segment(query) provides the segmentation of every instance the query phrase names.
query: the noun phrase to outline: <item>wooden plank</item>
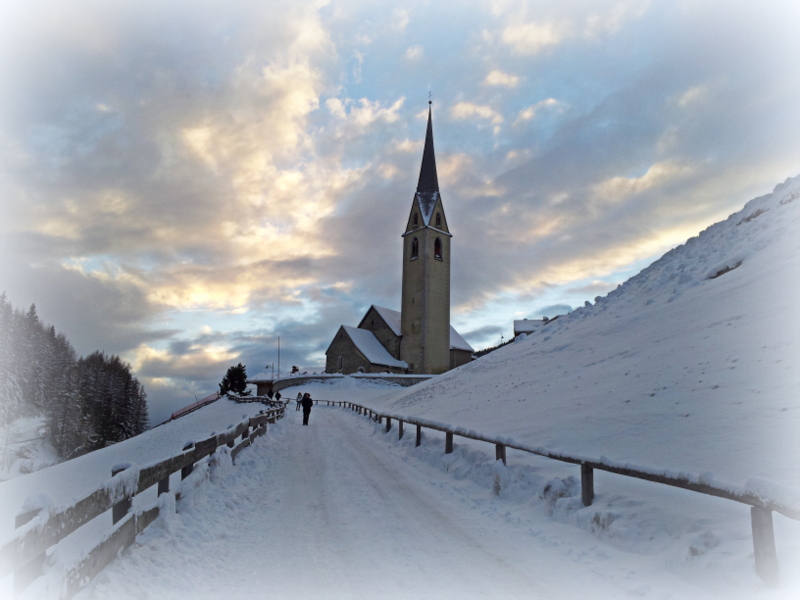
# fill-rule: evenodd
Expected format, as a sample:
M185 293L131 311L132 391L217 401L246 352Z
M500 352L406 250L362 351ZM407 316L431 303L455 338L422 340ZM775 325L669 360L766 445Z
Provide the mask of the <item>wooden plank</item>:
M421 445L422 435L422 426L418 424L416 424L416 441L415 446L418 447Z
M120 551L128 547L133 543L136 534L135 519L130 515L113 533L90 552L88 556L66 575L61 599L66 600L70 599L88 584L118 555Z
M41 512L42 508L37 508L26 512L18 514L15 518L15 529L17 529L23 525L29 522L34 518Z
M751 507L751 522L754 548L755 568L757 573L769 588L778 587L779 580L777 559L773 527L772 511L757 507Z
M195 443L194 456L194 462L196 462L207 456L210 456L216 449L218 445L216 436L212 436L211 438Z
M402 438L404 434L404 421L400 420L398 422L398 431L399 429L398 439L402 439Z
M0 579L26 564L53 545L86 523L110 509L112 505L112 495L110 490L101 488L73 505L51 516L41 528L34 528L11 540L0 549Z
M180 470L188 464L193 463L193 451L179 454L159 463L140 469L137 493L141 493L151 486L165 479L168 479L169 475Z
M389 432L391 428L391 419L390 417L386 417L386 421L385 432Z
M449 431L446 432L445 454L451 454L454 449L453 437L453 433Z

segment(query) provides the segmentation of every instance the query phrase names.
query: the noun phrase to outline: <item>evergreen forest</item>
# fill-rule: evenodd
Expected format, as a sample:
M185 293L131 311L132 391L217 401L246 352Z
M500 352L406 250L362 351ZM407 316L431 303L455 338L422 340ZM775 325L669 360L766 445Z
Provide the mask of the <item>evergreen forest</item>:
M0 297L0 426L20 417L40 416L44 418L47 438L62 459L72 458L135 436L148 428L148 411L145 389L133 374L129 365L116 356L97 351L85 357L77 357L75 350L65 336L40 321L34 305L26 312L13 308L4 292Z

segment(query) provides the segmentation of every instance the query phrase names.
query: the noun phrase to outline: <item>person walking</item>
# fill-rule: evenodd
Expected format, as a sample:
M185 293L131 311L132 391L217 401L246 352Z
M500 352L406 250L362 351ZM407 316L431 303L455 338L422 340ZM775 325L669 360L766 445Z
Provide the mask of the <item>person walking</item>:
M300 411L301 409L301 404L303 397L303 396L302 392L298 392L296 403L296 411Z
M301 404L303 408L303 425L306 426L308 425L309 416L314 403L309 393L304 393Z

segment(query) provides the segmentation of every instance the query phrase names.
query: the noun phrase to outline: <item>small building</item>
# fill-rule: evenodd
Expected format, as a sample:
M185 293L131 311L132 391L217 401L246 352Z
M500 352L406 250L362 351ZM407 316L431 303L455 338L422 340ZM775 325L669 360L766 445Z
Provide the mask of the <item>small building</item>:
M514 320L514 336L515 338L521 334L529 334L537 330L549 321L546 320L532 319L525 319L521 320Z

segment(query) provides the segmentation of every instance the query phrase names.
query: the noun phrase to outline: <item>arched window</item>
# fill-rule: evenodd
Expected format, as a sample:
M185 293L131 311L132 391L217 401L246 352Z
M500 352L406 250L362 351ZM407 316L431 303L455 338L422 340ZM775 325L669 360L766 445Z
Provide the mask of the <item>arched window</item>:
M419 244L418 240L415 236L412 240L411 249L411 257L409 258L413 259L417 258L419 254Z
M436 238L434 245L434 258L438 260L442 260L442 244L440 238Z
M442 214L438 213L436 215L436 221L435 219L436 226L437 228L441 227L441 215Z
M341 355L339 355L338 359L338 363L337 370L341 371L343 368L343 356Z
M413 216L413 226L416 228L418 225L418 214L415 212Z

